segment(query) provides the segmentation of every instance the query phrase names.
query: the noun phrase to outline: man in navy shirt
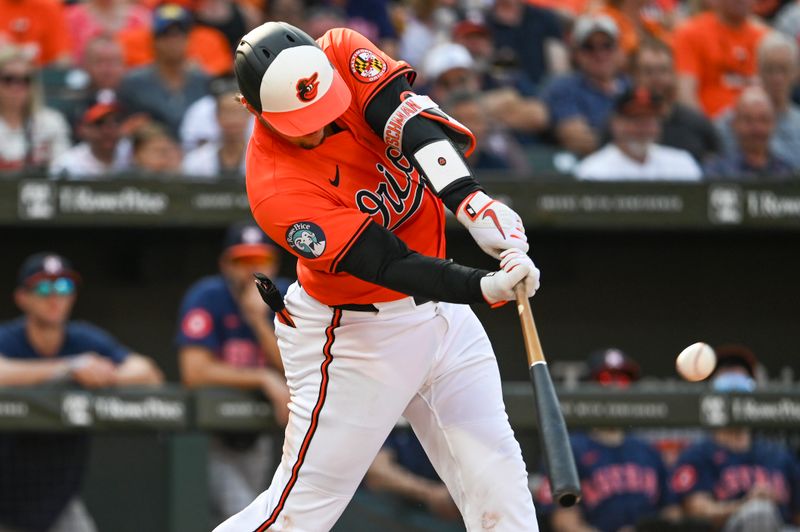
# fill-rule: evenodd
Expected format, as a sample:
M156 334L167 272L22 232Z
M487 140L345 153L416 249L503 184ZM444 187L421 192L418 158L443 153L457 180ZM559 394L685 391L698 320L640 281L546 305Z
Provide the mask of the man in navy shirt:
M544 481L536 495L543 513L552 512L552 527L554 531L575 532L591 531L614 532L621 530L632 530L644 520L656 519L661 515L677 517L679 512L670 489L666 467L658 451L645 441L629 435L619 428L600 428L573 434L570 439L582 488L582 499L578 505L568 508L554 507L548 483ZM589 360L589 381L606 386L624 387L639 378L639 365L619 349L610 348L593 354Z
M76 298L76 287L80 277L65 258L53 253L38 253L27 258L21 266L14 298L24 316L0 326L0 386L34 386L55 383L73 383L89 389L115 386L157 384L163 382L163 376L151 360L133 352L104 331L88 323L68 321ZM78 497L88 455L89 439L88 434L23 434L3 433L0 439L0 530L40 532L90 532L96 530L92 520Z
M688 516L708 521L727 532L779 532L787 526L800 524L800 470L796 459L784 445L754 437L748 427L727 427L714 430L711 435L686 449L678 459L672 477L672 486ZM750 393L756 388L755 373L757 363L754 354L744 346L730 345L716 348L717 366L711 378L711 388L718 393Z
M464 527L460 513L447 488L434 469L419 440L409 427L397 427L389 436L371 464L364 478L365 489L359 490L355 498L356 505L376 519L389 520L414 531L448 532L463 531Z
M279 252L255 223L249 221L232 225L227 232L223 251L219 260L220 274L201 279L188 290L181 305L178 331L176 336L182 380L187 387L224 386L262 391L274 407L276 420L283 426L287 421L289 396L276 339L271 322L273 317L260 296L254 282L253 273L260 272L270 277L283 293L290 283L275 277L279 267ZM273 436L261 433L233 434L215 434L211 439L209 451L209 478L215 525L244 508L267 486L272 474Z

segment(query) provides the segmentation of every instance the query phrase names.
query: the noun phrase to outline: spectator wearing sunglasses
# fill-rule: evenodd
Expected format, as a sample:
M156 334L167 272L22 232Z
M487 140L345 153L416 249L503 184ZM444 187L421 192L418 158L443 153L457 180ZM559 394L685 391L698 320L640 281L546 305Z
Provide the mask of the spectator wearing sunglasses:
M278 423L285 426L288 416L289 393L282 370L282 364L271 320L273 316L261 298L255 285L253 274L259 272L271 278L283 293L290 283L276 276L279 270L279 251L253 221L236 223L228 228L219 262L220 274L201 279L188 290L181 305L176 341L182 381L187 387L220 386L261 391L270 400ZM266 486L274 471L274 436L262 433L219 433L212 436L209 449L209 488L215 525L247 506Z
M16 45L0 45L0 140L0 173L45 170L50 162L70 147L70 138L69 127L63 116L55 110L45 107L42 103L41 87L36 75L36 67L29 53Z
M776 532L795 529L786 527L800 524L800 471L797 460L783 444L754 437L749 427L726 427L716 429L707 437L686 449L678 459L672 477L672 485L687 515L711 523L716 529L728 532ZM712 390L719 394L733 393L744 394L753 392L757 386L757 359L751 350L741 345L726 345L715 348L718 363L708 382Z
M53 253L38 253L27 258L21 266L14 298L24 316L0 326L0 386L37 386L58 383L73 384L90 389L134 385L154 385L163 382L162 374L152 361L121 344L106 332L88 323L68 320L76 299L79 276L67 259ZM88 456L89 435L85 433L46 434L22 433L4 433L0 438L0 530L32 530L52 532L91 532L96 530L91 517L78 497Z
M543 482L537 491L538 508L545 513L550 513L552 529L557 532L585 532L592 531L615 532L623 530L640 530L639 525L661 521L662 530L669 530L669 523L680 516L670 488L666 467L658 451L647 442L627 434L622 428L597 428L584 432L576 432L570 438L583 493L583 497L577 506L562 508L553 504L548 481ZM640 368L637 362L618 349L609 348L594 353L589 357L587 381L608 388L624 389L639 379ZM676 526L674 530L684 530Z
M584 15L576 21L572 34L573 51L576 68L574 73L555 78L545 87L542 97L549 109L553 133L558 143L569 151L579 156L585 156L599 147L603 129L612 110L615 99L629 86L628 80L622 75L624 56L619 47L619 31L613 20L605 15Z

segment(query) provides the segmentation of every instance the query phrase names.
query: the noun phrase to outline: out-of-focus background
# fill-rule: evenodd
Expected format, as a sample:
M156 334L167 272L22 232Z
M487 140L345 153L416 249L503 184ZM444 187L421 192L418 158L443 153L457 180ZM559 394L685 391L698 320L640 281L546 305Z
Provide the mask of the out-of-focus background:
M274 245L257 258L232 257L229 226L249 217L242 164L252 120L236 100L230 57L240 35L266 20L286 20L317 38L333 26L357 29L393 57L408 61L419 74L415 85L476 134L479 146L468 161L487 190L522 214L531 244L531 256L542 271L542 287L533 300L534 314L573 436L578 460L592 497L575 514L560 514L539 497L542 530L648 530L649 518L706 529L747 530L751 501L772 501L784 526L798 523L800 496L797 375L800 227L800 91L798 83L800 3L786 0L329 0L187 0L173 4L142 0L0 0L0 314L0 361L36 359L40 343L32 339L30 357L13 347L15 320L48 294L74 298L64 315L93 323L148 361L150 385L86 386L57 373L34 377L12 364L0 366L0 532L208 531L240 502L219 500L233 491L245 499L265 488L280 451L281 432L268 400L275 389L244 376L231 387L193 373L194 362L269 368L269 346L240 331L259 363L244 361L241 344L205 341L202 305L230 321L212 326L253 325L240 297L198 295L197 281L211 275L231 283L231 268L264 267L288 285L294 275L295 260ZM411 471L416 483L404 492L378 462L339 524L339 530L459 530L458 520L431 471L406 458L416 450L402 426L383 457ZM510 307L474 308L492 339L506 390L510 418L522 443L534 494L545 491L518 317ZM638 480L613 482L612 468L592 476L588 462L619 443L596 427L619 427L641 439L661 457L665 480L657 498ZM676 354L698 340L716 347L734 343L752 384L683 383L673 369ZM38 252L58 253L81 278L74 289L38 282L47 260L22 279L19 270L26 258ZM689 481L705 437L738 468L726 478L721 465L706 485ZM469 266L494 266L453 219L448 227L448 256ZM764 464L762 448L717 434L728 426L745 427L754 441L765 438L786 452L786 462ZM596 517L616 513L635 497L653 500L621 524ZM240 491L214 479L242 480L255 469L260 475ZM626 386L610 389L599 375L624 376ZM593 372L597 352L606 353L604 373ZM790 471L767 491L769 472ZM634 359L637 372L615 361ZM72 436L91 435L78 445Z

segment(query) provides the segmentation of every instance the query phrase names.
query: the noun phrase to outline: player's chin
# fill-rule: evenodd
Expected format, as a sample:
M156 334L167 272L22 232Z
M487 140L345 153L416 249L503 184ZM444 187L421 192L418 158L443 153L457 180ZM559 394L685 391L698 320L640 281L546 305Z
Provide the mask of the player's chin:
M311 150L316 148L323 144L326 138L323 134L317 138L307 140L305 139L299 142L298 144L302 149Z

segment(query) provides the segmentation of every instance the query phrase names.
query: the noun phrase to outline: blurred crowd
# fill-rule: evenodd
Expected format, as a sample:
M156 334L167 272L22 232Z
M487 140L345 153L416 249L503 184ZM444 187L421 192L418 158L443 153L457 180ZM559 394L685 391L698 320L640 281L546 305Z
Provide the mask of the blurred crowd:
M169 179L209 181L244 179L243 156L253 121L236 99L237 87L231 75L232 55L239 38L250 29L267 20L283 20L302 28L315 38L334 27L348 26L361 32L390 55L408 62L418 71L416 91L426 93L477 135L478 147L469 160L477 171L512 172L532 179L549 173L592 180L790 179L800 169L800 86L797 79L800 2L791 0L167 0L0 0L0 176L29 175L65 179L104 179L120 175L155 175Z

